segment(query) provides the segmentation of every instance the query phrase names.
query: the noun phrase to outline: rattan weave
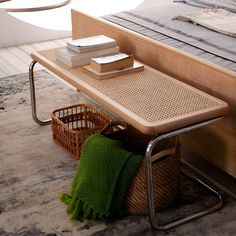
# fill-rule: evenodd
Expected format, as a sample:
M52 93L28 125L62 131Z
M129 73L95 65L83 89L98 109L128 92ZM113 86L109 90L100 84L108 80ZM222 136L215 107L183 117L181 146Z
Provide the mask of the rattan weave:
M154 204L156 211L160 211L164 209L172 203L176 197L178 192L180 173L180 162L178 153L168 156L157 162L152 165L153 178L154 200ZM146 172L145 165L145 161L143 160L140 165L138 169L129 186L126 198L126 213L133 215L144 215L148 214L147 188Z
M51 124L53 135L53 140L73 158L75 159L79 159L82 145L83 143L91 134L98 133L104 128L104 126L111 122L113 120L109 116L98 110L94 107L88 104L80 104L58 109L52 112L51 116L52 118L52 126Z
M84 73L79 73L79 78L97 89L102 93L121 105L127 108L140 117L149 122L154 122L167 119L189 113L199 111L199 110L212 107L218 104L215 100L211 99L207 96L204 96L201 92L177 83L173 79L166 75L156 71L145 69L144 71L135 73L135 77L129 74L106 80L97 80Z

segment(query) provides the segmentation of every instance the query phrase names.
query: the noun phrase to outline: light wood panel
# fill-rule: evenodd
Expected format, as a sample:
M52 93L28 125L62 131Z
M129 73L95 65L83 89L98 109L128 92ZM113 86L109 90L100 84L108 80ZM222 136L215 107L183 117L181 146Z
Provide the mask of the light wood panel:
M31 61L31 58L29 56L29 54L28 54L22 50L18 47L10 47L5 49L8 51L9 51L9 52L20 60L28 67Z
M188 143L195 151L199 153L205 158L214 163L219 167L225 170L236 178L236 169L235 165L236 159L234 149L236 145L236 72L228 70L202 59L166 45L146 37L104 20L89 16L74 9L72 11L72 37L75 38L85 37L100 34L104 34L116 39L120 47L121 51L134 54L135 58L152 67L157 69L178 79L226 101L230 106L230 113L220 125L221 128L211 127L210 132L217 136L221 130L223 139L220 144L211 139L205 138L208 131L202 130L197 135L185 136L181 139L184 143ZM210 155L211 149L215 146L215 152L219 154ZM222 149L231 149L232 151L221 153ZM202 140L205 140L206 145L202 145ZM211 148L206 152L206 146ZM222 162L228 163L226 167ZM227 133L225 129L229 130Z
M1 55L6 61L10 61L13 67L17 69L20 72L18 73L23 73L28 69L28 65L25 63L19 58L12 53L11 52L11 51L5 49L1 49Z
M28 73L29 64L30 64L32 60L30 56L30 54L39 50L43 50L45 49L52 48L61 47L66 45L66 41L70 40L72 38L62 38L64 39L60 39L42 42L23 45L15 46L16 47L1 48L0 51L0 77L10 76L13 75L21 73ZM35 70L40 70L45 68L39 65L35 66Z
M15 65L9 64L7 60L5 59L4 54L3 52L2 54L2 49L0 49L0 61L1 69L6 76L14 74L16 74L20 73L20 69L18 69Z
M27 44L25 45L19 45L18 48L25 52L28 56L29 55L32 53L37 51L37 49L35 49L35 48L30 45L32 44Z

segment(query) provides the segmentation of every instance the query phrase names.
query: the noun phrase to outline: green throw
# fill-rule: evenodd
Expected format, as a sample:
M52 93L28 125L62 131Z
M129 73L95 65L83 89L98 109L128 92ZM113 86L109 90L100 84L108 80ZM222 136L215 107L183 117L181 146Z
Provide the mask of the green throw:
M67 212L71 219L80 219L91 218L96 220L100 220L125 215L124 202L129 183L143 157L135 154L124 149L124 145L119 141L110 139L104 136L96 134L89 137L85 142L82 149L80 163L72 184L72 190L70 195L64 193L60 197L61 200L68 205Z

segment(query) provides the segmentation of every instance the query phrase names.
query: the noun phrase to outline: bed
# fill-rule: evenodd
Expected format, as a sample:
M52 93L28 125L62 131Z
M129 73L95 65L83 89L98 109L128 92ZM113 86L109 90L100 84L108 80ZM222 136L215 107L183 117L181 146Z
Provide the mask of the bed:
M201 26L178 20L172 20L173 17L188 11L199 9L199 6L195 4L193 0L188 0L188 5L182 1L159 7L155 5L155 0L146 0L141 6L132 11L119 13L101 18L96 18L83 13L75 9L72 9L72 36L74 39L99 34L104 34L116 39L120 47L121 51L134 54L135 58L146 64L178 79L200 89L225 101L230 105L230 112L226 119L219 124L199 130L189 135L181 137L182 142L198 154L225 171L232 176L236 178L236 67L236 38L218 33ZM226 9L236 4L234 0L217 0L223 4L222 7ZM187 28L187 32L179 36L174 35L183 28ZM216 0L208 0L208 4L215 4ZM206 1L198 0L196 4L201 4L206 3ZM191 33L190 41L184 42L183 38L188 38ZM196 46L193 41L197 38L200 39ZM172 35L168 37L168 31L172 31ZM208 30L207 38L202 38ZM166 27L161 26L167 23Z

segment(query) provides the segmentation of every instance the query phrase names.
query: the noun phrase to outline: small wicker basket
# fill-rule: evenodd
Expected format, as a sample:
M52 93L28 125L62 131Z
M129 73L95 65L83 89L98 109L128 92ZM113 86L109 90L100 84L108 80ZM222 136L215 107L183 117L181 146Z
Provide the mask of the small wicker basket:
M152 166L153 177L154 203L156 211L161 211L173 202L177 195L179 186L180 178L180 160L178 148L178 138L169 138L161 141L154 149L152 154L154 154L166 150L173 150L172 153L158 159L158 161L154 162ZM138 168L129 185L126 197L125 204L125 208L127 213L133 215L148 215L147 185L145 160L142 160ZM119 130L112 133L106 134L109 138L120 140L124 144L126 149L137 153L145 156L145 152L148 142L155 137L153 136L145 135L140 132L131 126L129 124L126 129Z
M99 133L106 125L112 121L112 118L88 104L80 104L58 109L52 112L51 116L52 120L52 126L51 124L52 129L53 137L54 142L67 152L71 157L75 159L79 159L82 145L85 140L91 135L95 133Z

